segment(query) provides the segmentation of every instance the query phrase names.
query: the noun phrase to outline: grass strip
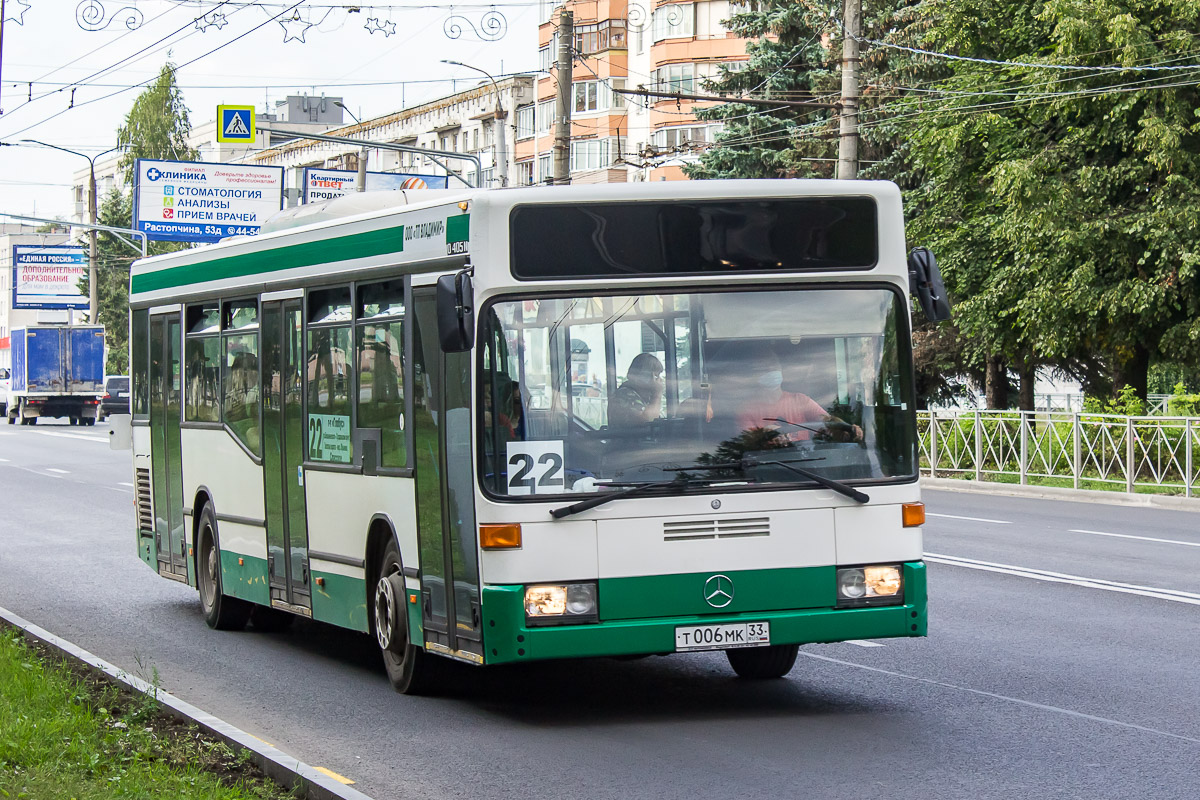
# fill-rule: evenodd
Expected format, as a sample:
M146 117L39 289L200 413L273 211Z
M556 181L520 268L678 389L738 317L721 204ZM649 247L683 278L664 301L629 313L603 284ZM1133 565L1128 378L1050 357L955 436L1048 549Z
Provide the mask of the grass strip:
M154 698L116 686L82 665L60 659L26 641L17 630L0 625L0 798L7 800L99 800L103 798L168 798L216 800L281 800L294 796L262 774L246 752L234 752L228 745L163 712Z

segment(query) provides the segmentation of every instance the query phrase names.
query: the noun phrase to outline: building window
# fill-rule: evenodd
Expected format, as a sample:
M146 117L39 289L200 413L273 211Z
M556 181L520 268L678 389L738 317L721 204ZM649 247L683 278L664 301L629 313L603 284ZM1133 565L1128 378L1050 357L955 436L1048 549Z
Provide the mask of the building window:
M624 49L626 45L626 24L624 20L607 20L597 23L575 25L576 50L580 53L589 54L601 52L611 49Z
M533 137L535 130L535 107L532 103L518 108L516 116L516 137L518 140Z
M554 59L551 46L548 45L539 49L539 60L540 68L543 72L547 72L551 69Z
M674 3L661 6L653 12L651 27L652 31L652 41L655 43L670 38L694 37L695 21L694 5L690 3Z
M537 107L537 131L539 135L548 133L553 129L556 106L556 99L549 100L540 102Z
M705 126L678 126L659 129L654 132L652 141L655 148L661 150L694 149L697 145L713 142L717 134L721 129L722 125L707 125Z
M581 81L573 84L574 104L574 112L579 113L600 110L601 106L599 100L599 81Z
M531 185L533 182L533 160L517 162L516 167L515 183L518 185Z
M655 88L661 92L692 93L695 87L696 73L695 65L690 63L667 65L653 71Z
M545 182L553 178L553 171L552 154L548 153L538 156L538 165L539 181Z
M613 165L616 160L623 155L626 149L626 143L623 137L619 138L607 138L575 141L571 141L570 162L570 168L572 172L593 170L605 168Z

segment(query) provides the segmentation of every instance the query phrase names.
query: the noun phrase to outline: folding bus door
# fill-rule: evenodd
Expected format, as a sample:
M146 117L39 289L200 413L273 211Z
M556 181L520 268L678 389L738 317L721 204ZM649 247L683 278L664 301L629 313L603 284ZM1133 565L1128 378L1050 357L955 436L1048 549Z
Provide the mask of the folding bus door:
M414 442L423 621L426 642L431 650L482 663L482 647L479 574L474 509L474 470L472 464L470 366L471 352L443 354L438 342L434 294L431 289L413 289L413 301L415 309L413 382Z
M180 424L181 420L181 322L178 312L152 316L150 320L150 417L154 526L159 574L179 580L191 582L183 513L182 461Z

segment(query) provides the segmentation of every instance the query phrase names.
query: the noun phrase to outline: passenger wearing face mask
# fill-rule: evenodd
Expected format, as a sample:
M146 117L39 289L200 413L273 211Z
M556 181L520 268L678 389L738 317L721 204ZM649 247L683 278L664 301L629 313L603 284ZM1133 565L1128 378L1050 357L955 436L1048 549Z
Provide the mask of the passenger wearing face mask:
M746 373L751 383L749 396L745 398L737 416L738 424L742 431L757 428L778 429L789 441L805 441L811 438L815 429L819 429L822 423L841 421L827 413L822 406L805 394L783 391L782 386L783 375L780 362L774 353L768 350L755 356L746 366ZM860 427L852 426L852 441L861 441L863 435ZM778 422L784 419L788 424Z
M629 367L626 380L614 393L609 406L609 425L614 428L631 427L647 423L659 418L665 385L662 363L653 354L643 353L635 357Z

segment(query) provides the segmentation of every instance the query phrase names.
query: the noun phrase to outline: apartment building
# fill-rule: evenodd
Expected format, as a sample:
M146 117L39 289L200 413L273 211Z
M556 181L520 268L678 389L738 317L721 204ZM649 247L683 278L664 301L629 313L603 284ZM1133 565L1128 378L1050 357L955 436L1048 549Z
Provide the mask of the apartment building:
M719 75L719 64L734 65L746 63L746 41L727 31L721 22L735 12L728 0L695 0L691 2L657 2L652 8L626 0L544 0L539 31L540 71L535 100L517 108L516 127L515 183L542 183L552 175L553 131L557 87L552 71L558 50L558 9L565 7L573 12L576 61L572 70L570 167L572 183L684 179L682 168L718 132L720 125L696 120L695 109L710 103L654 95L677 94L703 94L702 81ZM623 94L630 89L646 89L648 96Z

